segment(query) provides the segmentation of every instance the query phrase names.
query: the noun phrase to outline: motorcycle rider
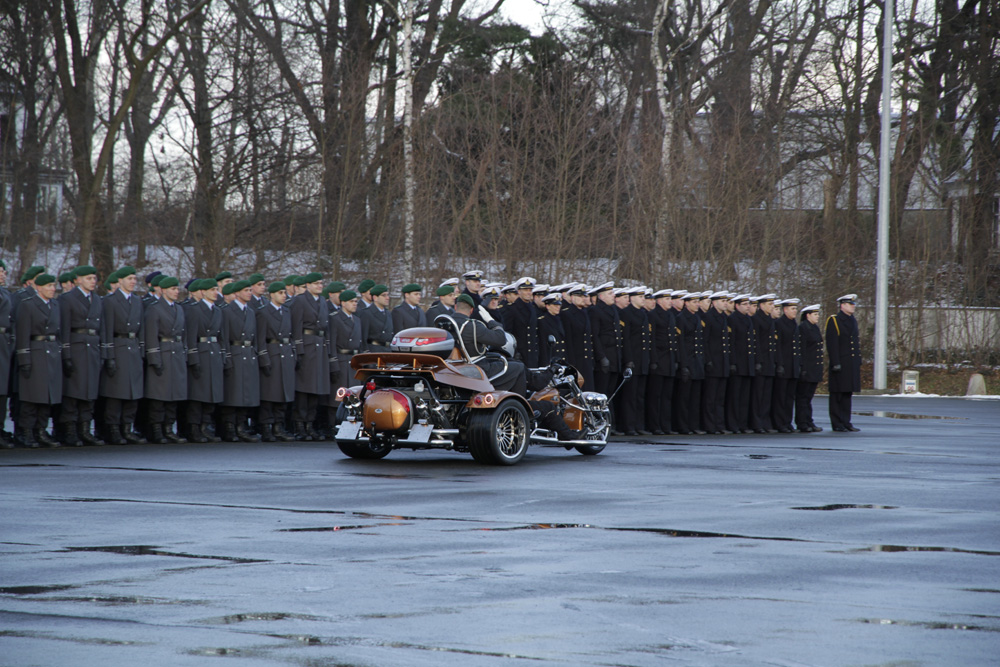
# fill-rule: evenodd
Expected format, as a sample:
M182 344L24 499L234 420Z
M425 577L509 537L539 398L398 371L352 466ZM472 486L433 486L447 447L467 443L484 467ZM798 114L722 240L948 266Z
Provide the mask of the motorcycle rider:
M507 337L500 323L482 308L480 314L484 321L471 319L475 308L473 297L467 294L460 294L455 302L455 313L451 315L458 327L462 342L472 358L481 357L474 362L490 377L502 373L491 381L496 390L508 390L526 396L526 368L522 362L512 359L504 359L494 356L482 356L491 351L500 352L507 343ZM502 370L506 360L506 371Z

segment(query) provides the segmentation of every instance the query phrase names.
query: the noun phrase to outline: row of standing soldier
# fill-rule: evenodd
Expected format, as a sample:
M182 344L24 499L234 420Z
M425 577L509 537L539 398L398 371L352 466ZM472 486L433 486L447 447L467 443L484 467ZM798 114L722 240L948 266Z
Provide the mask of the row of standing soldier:
M238 282L228 273L187 282L188 297L180 302L178 279L155 272L146 277L147 295L138 297L135 270L125 266L104 281L109 295L97 298L95 268L83 266L59 277L63 292L53 306L56 280L36 266L22 276L23 289L12 294L0 289L0 330L8 347L17 339L17 375L0 362L0 386L10 387L17 442L23 446L156 442L257 441L320 440L335 421L338 389L351 384L350 358L361 351L386 351L395 330L432 324L435 315L450 311L459 292L457 279L446 280L436 291L437 300L425 313L420 306L422 287L413 283L402 288L402 303L390 310L388 288L365 279L354 292L338 281L325 286L319 272L267 284L260 273ZM822 338L814 322L805 321L793 331L792 357L786 362L773 362L783 337L750 326L738 316L752 300L768 311L774 295L693 294L641 288L615 289L610 282L594 288L575 283L549 288L524 277L512 285L485 284L479 271L466 272L464 292L493 311L518 341L518 356L530 367L545 366L554 356L565 356L585 377L585 388L612 395L625 368L632 369L636 380L624 384L615 406L617 424L623 433L790 431L793 399L799 431L815 430L809 402L822 373ZM847 343L844 375L850 385L845 400L830 403L834 430L850 430L850 395L859 362L856 325L851 317L833 328ZM48 435L47 424L52 412L57 438ZM15 317L20 304L29 303L22 318Z

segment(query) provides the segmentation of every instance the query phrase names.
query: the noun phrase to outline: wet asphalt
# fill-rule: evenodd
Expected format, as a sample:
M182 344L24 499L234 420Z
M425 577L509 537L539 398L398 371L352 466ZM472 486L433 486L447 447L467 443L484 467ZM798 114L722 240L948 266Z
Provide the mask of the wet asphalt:
M616 438L598 457L537 446L514 468L490 468L450 451L396 452L375 463L346 459L331 443L178 445L0 451L0 665L177 665L375 666L380 665L997 665L1000 646L1000 401L856 396L858 434L830 433L823 397L816 398L818 434Z

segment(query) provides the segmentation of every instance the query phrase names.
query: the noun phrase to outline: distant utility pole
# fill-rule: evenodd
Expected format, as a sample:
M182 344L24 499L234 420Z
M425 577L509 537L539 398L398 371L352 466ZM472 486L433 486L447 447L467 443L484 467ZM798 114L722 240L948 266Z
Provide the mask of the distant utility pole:
M891 124L891 85L893 30L893 10L894 0L886 0L885 4L883 38L882 95L879 184L879 206L877 230L877 256L875 305L876 309L875 326L874 374L873 383L875 390L885 390L887 385L887 338L888 316L888 257L890 198L890 146Z

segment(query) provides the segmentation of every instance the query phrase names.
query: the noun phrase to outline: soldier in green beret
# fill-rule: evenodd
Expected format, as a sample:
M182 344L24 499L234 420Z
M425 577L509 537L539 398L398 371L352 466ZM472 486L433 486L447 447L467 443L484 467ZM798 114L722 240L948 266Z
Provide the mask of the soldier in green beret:
M21 302L15 324L16 355L19 374L17 389L19 400L15 425L17 442L23 447L36 447L40 444L57 448L59 444L47 431L52 406L59 404L62 398L62 371L60 359L60 309L53 302L57 282L54 276L43 273L31 275L33 294Z
M386 285L376 285L370 289L372 304L363 310L358 309L362 324L362 332L368 351L378 351L387 352L394 333L392 318L388 307L390 299Z
M258 417L262 439L266 442L280 441L289 442L296 438L285 429L284 422L286 413L295 398L296 355L292 335L291 314L285 304L288 298L283 281L275 281L268 286L270 301L256 312L257 332L260 349L260 401Z
M250 307L256 310L263 307L267 302L268 287L264 276L260 273L255 273L250 275L247 279L251 285L251 294Z
M425 313L426 321L432 325L437 316L443 314L452 314L458 293L454 285L446 283L440 286L435 293L438 298Z
M340 293L346 289L346 285L340 281L334 281L329 283L324 290L324 294L329 302L329 307L331 314L340 309Z
M285 289L287 297L286 306L290 306L290 300L294 298L297 294L294 282L299 276L295 274L289 274L284 280Z
M226 286L233 298L230 304L223 312L221 344L224 357L223 399L220 414L223 430L223 439L230 442L260 442L260 437L249 430L249 411L260 404L260 374L259 370L260 342L257 336L257 321L250 304L252 296L252 286L249 280L240 280Z
M290 307L292 334L296 350L295 434L297 439L308 441L320 440L321 436L314 427L320 398L330 393L330 370L329 311L327 301L321 298L323 287L321 273L313 272L299 279L305 281L306 293L295 298Z
M419 307L422 295L422 287L417 283L406 284L402 289L402 297L403 301L392 310L392 322L394 333L410 327L427 327L426 313Z
M352 357L364 350L361 319L357 314L359 297L354 291L346 289L340 292L340 308L330 315L331 339L335 360L331 365L331 391L326 404L329 410L329 423L332 427L337 423L336 414L341 402L337 395L339 389L348 387L353 383L354 375L350 365Z
M228 271L222 271L214 277L220 292L216 300L217 305L223 306L233 300L224 298L230 295L225 290L226 286L234 282L233 274Z
M185 344L187 351L188 389L188 399L185 412L186 434L188 440L195 443L218 442L222 439L207 432L207 426L212 423L216 404L221 403L223 399L224 358L221 345L222 333L222 309L216 306L218 294L217 282L213 279L203 279L191 287L202 298L187 309L185 316Z
M148 289L147 294L143 296L142 301L144 309L154 305L160 301L162 292L160 286L161 281L169 276L157 271L147 277L147 281Z
M74 285L74 276L72 271L65 271L59 275L58 280L62 293L66 293L73 289Z
M83 265L73 271L75 287L65 292L57 300L60 310L62 348L63 398L59 416L60 427L59 432L62 443L67 446L96 445L104 444L90 432L95 403L99 395L102 360L101 333L103 314L103 302L96 297L97 273L93 266Z
M144 316L144 330L147 368L145 375L144 394L146 399L150 441L158 444L173 443L187 443L185 439L174 432L174 425L177 420L177 405L187 399L187 352L185 342L185 310L176 303L179 293L178 278L162 275L153 278L159 288L159 298L155 306L146 309Z
M101 354L104 366L100 381L99 395L104 399L103 416L106 438L109 444L117 445L146 443L144 439L133 430L138 410L138 402L143 396L143 369L144 341L142 333L143 321L143 309L140 298L133 293L138 281L134 267L126 266L117 270L119 289L102 301L101 338Z
M10 373L14 349L11 293L6 289L7 271L5 263L0 259L0 419L6 419L8 400L8 394L11 379ZM0 447L5 448L13 447L14 445L7 432L0 428Z
M21 277L22 288L12 295L12 316L16 317L17 310L21 302L36 295L35 284L36 278L45 273L45 267L41 266L30 266Z
M370 290L376 286L375 281L370 279L363 279L356 290L359 296L359 303L358 312L360 313L367 308L370 307L373 301L373 297Z

